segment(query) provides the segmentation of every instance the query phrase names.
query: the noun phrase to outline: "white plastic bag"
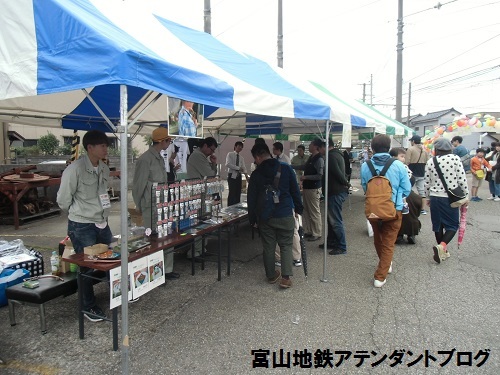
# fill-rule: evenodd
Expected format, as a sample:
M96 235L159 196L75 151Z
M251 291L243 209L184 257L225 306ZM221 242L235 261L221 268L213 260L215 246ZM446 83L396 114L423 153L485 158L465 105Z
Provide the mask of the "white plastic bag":
M373 229L371 224L369 220L367 218L367 228L369 237L373 237L374 235Z

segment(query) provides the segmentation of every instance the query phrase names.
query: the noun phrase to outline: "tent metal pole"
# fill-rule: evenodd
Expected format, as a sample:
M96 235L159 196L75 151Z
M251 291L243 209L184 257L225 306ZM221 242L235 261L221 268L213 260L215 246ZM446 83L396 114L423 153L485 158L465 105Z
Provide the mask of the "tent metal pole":
M327 252L328 220L328 183L329 161L329 138L330 122L328 119L326 122L325 136L326 144L325 166L324 173L325 178L324 199L324 216L323 231L324 235L323 237L324 241L323 252L323 275L321 281L324 282L328 282L326 272Z
M120 183L121 235L121 290L122 296L121 300L122 316L122 374L129 374L129 347L128 324L128 230L128 222L127 218L128 208L128 172L127 155L128 129L127 90L127 85L120 85L120 129L120 158L121 176Z
M96 109L101 115L108 125L110 129L112 132L116 132L116 128L111 121L102 110L99 106L94 100L86 89L82 89L86 96Z

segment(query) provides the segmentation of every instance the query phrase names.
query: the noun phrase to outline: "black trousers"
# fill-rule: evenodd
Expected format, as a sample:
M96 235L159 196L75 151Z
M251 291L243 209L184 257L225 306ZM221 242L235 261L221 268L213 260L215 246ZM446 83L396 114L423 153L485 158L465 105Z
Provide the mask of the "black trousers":
M227 206L230 206L239 203L241 198L242 182L242 178L240 174L236 179L234 178L228 177L228 186L229 190L228 195L228 201Z

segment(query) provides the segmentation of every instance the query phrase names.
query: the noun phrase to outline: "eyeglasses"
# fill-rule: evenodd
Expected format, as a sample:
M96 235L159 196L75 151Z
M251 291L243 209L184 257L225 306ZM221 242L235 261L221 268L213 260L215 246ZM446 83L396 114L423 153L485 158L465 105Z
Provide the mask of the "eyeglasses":
M210 149L212 152L216 152L215 151L217 147L215 146L211 146Z

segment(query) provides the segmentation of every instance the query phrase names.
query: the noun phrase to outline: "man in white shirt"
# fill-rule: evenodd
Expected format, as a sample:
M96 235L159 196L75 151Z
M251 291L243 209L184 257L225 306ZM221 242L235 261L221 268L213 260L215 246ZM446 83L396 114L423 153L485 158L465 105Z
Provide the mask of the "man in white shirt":
M273 145L273 151L272 149L273 154L277 160L278 159L281 162L291 165L291 161L289 157L283 153L283 148L284 150L283 144L280 142L275 142Z
M242 173L244 173L248 182L249 179L243 157L240 153L243 148L243 144L241 141L237 141L234 146L234 151L227 154L226 159L226 163L229 193L228 191L228 201L227 205L230 206L236 204L240 202L242 186Z

